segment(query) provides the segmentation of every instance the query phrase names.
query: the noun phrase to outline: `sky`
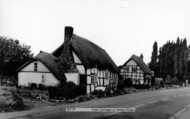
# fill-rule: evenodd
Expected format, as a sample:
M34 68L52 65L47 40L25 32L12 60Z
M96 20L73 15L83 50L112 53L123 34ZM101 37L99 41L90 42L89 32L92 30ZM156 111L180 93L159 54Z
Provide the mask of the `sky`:
M145 63L150 61L153 43L157 40L159 48L161 46L169 40L176 40L178 36L182 38L186 37L189 44L190 36L190 13L189 0L0 0L0 35L20 40L20 42L31 46L31 50L35 55L38 54L40 50L45 51L50 53L63 43L64 39L64 26L74 26L74 33L85 38L86 38L95 43L107 51L117 65L122 65L132 54L138 55L143 54Z

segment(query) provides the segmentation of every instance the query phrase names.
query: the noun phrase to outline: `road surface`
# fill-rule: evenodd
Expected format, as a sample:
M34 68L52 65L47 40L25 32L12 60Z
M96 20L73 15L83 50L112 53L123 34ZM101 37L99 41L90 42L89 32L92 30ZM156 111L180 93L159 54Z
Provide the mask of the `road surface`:
M6 113L1 113L0 115L0 119L111 119L166 119L170 118L172 119L175 114L178 113L190 104L190 88L178 88L176 89L171 89L165 90L167 89L160 90L143 92L119 96L108 98L92 100L87 102L70 104L67 105L63 104L64 105L53 106L41 107L30 110L18 112ZM124 108L131 107L136 108L136 112L111 113L105 112L65 112L65 107L80 107L101 108Z

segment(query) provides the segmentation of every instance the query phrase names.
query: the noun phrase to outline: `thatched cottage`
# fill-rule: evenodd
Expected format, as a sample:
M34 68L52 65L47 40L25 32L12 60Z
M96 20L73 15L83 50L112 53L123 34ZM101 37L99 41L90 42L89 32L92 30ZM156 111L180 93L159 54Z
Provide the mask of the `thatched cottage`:
M82 85L82 84L86 85L86 93L90 93L97 89L105 90L106 86L111 88L116 89L118 81L118 72L117 67L113 60L111 58L106 52L106 51L90 41L77 35L73 33L73 28L71 27L65 27L65 34L64 43L59 47L51 54L46 53L42 52L36 57L36 61L33 61L26 64L21 67L18 73L18 84L21 85L27 85L32 82L34 83L35 82L39 84L47 81L48 82L46 86L52 85L55 86L59 84L59 79L64 78L68 81L74 82L77 85ZM65 69L60 72L64 72L65 76L63 77L59 77L60 69L61 68L57 68L60 64L61 63L57 60L61 58L62 58L65 63ZM38 69L35 68L40 68Z
M59 82L60 83L61 78L58 70L59 65L58 58L48 53L40 51L40 52L33 60L29 61L23 65L18 69L18 86L27 87L31 87L29 86L35 85L37 88L41 86L41 85L48 86L58 86Z
M131 80L133 85L150 85L151 83L151 78L153 74L151 70L149 68L144 62L143 59L135 55L132 55L123 65L119 67L120 72L120 76L121 76L123 80Z

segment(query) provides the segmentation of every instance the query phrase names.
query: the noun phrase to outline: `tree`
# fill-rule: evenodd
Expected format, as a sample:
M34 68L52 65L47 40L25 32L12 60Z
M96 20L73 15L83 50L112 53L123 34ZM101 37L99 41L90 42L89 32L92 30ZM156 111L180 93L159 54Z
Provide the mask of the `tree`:
M149 65L150 66L151 70L153 70L155 75L157 76L158 74L158 46L156 40L153 45L153 49L151 59L151 61Z
M184 80L187 76L188 75L187 71L188 69L187 64L188 64L187 60L188 56L188 51L186 38L182 39L181 39L178 37L176 41L177 42L169 41L161 47L160 47L158 59L158 63L159 75L163 77L167 77L165 76L169 75L174 78L175 76L178 80L179 81L184 81ZM155 60L156 59L152 58L151 66L153 66Z
M15 40L13 39L0 36L0 71L1 75L13 75L15 74L17 69L27 61L32 59L33 58L33 54L31 53L30 46L22 44L20 44L18 40Z

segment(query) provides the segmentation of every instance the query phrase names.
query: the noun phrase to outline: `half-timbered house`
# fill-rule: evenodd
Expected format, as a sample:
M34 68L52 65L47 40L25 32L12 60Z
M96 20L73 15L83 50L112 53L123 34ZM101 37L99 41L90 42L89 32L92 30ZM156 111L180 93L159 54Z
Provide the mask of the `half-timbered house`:
M65 34L64 43L54 51L50 54L42 52L38 55L36 60L28 63L22 66L20 69L18 73L18 77L19 85L27 85L30 83L34 82L38 83L42 83L45 76L46 81L47 80L55 81L54 82L47 85L51 85L56 86L61 78L58 72L60 72L60 69L58 65L64 64L59 62L58 61L57 59L63 59L62 61L66 64L67 64L66 68L62 71L61 72L64 72L66 81L70 81L76 84L77 85L85 85L86 87L86 93L90 93L94 91L95 90L105 90L106 86L112 89L116 89L118 81L118 70L116 65L109 55L107 54L105 50L100 47L92 42L73 33L73 28L71 27L65 27ZM39 69L36 69L36 64L38 65ZM43 70L40 70L40 67L43 67ZM46 58L43 58L45 54ZM48 76L51 75L51 77Z
M111 88L116 89L118 80L118 72L116 64L114 62L104 49L101 48L97 45L92 42L73 33L73 28L71 27L66 27L65 30L65 38L64 43L53 52L53 55L57 57L66 57L71 61L65 61L67 62L71 62L72 68L74 65L74 72L73 69L68 69L65 73L65 74L67 81L72 81L77 83L77 85L84 84L86 85L87 93L90 93L97 89L100 89L105 90L106 86Z
M120 76L121 76L123 80L131 80L133 85L150 85L151 83L152 72L149 68L144 62L143 59L135 55L132 55L127 62L126 62L121 66L119 68L120 72Z

